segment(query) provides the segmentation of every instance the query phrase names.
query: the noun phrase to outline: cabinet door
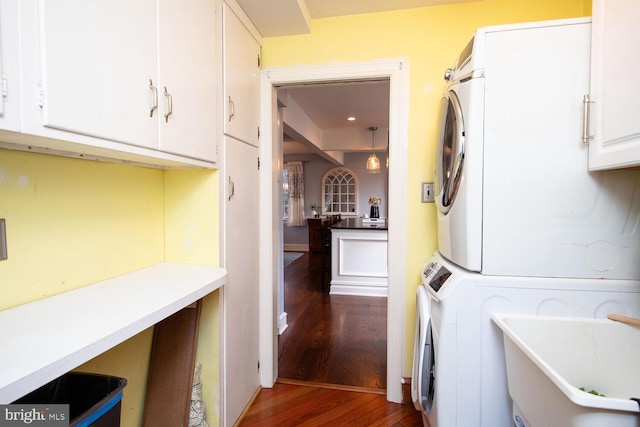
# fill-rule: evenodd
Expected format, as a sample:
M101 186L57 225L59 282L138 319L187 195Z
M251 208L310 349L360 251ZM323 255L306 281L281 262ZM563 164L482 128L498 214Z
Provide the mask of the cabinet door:
M158 0L159 38L159 47L160 117L160 150L209 161L215 161L217 156L216 143L216 77L216 49L215 0Z
M223 49L224 63L224 103L225 107L224 128L224 133L255 146L259 143L260 104L260 85L259 66L260 46L233 11L224 4L223 11L224 45Z
M19 62L18 39L18 7L17 0L0 0L0 128L5 130L20 131L20 85Z
M259 358L259 323L258 250L259 196L258 192L259 178L257 165L258 149L248 144L229 138L225 138L225 157L227 189L225 196L226 213L225 218L225 251L227 278L223 291L224 299L224 389L225 415L224 426L232 426L238 418L259 386L258 362Z
M153 99L150 81L157 86L157 24L155 0L90 0L40 0L38 4L39 10L42 124L47 127L144 147L157 148L158 119L150 114Z
M591 88L592 113L590 131L593 139L590 143L589 156L589 166L590 170L619 168L640 165L640 83L640 55L635 54L640 37L640 3L636 0L593 0Z

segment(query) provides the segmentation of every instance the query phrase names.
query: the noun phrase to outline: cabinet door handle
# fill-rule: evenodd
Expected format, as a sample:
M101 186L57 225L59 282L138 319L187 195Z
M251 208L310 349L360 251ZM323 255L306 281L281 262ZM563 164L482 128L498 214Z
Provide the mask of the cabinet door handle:
M582 137L582 141L585 145L590 140L594 138L590 134L590 107L593 102L590 98L590 94L585 94L583 97L583 122Z
M229 116L228 118L229 122L230 122L235 114L235 104L229 95L228 99L229 111Z
M229 189L229 194L228 199L230 202L232 198L235 194L235 185L230 176L228 177Z
M169 118L172 114L172 95L168 93L166 86L164 88L164 95L167 101L167 112L164 116L166 124L167 123Z
M153 84L152 79L149 79L149 89L151 90L152 94L152 105L150 111L150 117L153 117L154 112L158 107L158 92L157 88Z

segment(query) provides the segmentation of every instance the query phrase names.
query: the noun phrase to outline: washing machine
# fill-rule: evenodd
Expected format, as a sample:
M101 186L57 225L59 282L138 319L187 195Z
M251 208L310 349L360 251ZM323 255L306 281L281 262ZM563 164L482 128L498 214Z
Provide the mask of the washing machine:
M435 185L438 231L438 248L443 256L465 269L489 275L583 278L640 279L640 237L638 227L640 216L640 170L588 172L588 146L581 142L583 96L589 89L590 19L570 19L481 28L477 30L450 70L445 75L446 82L441 110L441 123L436 162Z
M502 332L491 320L491 313L501 312L543 315L605 318L609 312L640 318L640 281L628 280L490 276L466 270L450 262L437 252L424 264L421 285L417 292L417 318L412 385L412 397L415 407L422 412L425 427L512 427L512 402L508 394Z

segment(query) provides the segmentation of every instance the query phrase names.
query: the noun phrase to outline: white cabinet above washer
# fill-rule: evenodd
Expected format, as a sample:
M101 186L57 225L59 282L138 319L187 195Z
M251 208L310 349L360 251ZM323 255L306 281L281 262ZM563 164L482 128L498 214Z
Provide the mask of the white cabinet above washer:
M621 168L640 165L640 87L640 57L637 53L637 46L640 41L640 29L637 24L640 20L640 3L636 0L593 0L593 7L591 61L590 124L585 125L584 138L589 140L589 170Z

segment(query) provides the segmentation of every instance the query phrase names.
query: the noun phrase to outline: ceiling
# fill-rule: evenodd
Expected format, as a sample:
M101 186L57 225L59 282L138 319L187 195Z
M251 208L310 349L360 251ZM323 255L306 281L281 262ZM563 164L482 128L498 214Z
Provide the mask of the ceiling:
M476 0L277 0L277 8L273 1L257 0L236 0L254 24L263 37L271 37L310 33L310 20L314 19L406 9L416 8L447 4L461 3Z
M389 80L382 81L348 82L328 84L316 84L283 88L287 93L315 124L321 129L366 128L370 126L388 127L389 121ZM350 121L346 119L351 116L356 120Z
M348 82L287 87L281 88L304 113L325 135L323 142L325 149L329 151L354 152L371 150L371 140L367 135L364 139L361 134L369 132L368 128L374 126L385 132L389 125L389 80L378 81ZM317 147L291 137L285 133L284 144L284 154L308 154L317 153ZM386 144L381 143L375 148L383 150L387 149ZM350 121L347 117L352 117L356 120Z

